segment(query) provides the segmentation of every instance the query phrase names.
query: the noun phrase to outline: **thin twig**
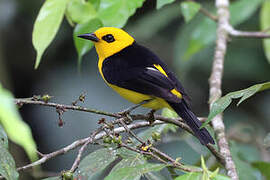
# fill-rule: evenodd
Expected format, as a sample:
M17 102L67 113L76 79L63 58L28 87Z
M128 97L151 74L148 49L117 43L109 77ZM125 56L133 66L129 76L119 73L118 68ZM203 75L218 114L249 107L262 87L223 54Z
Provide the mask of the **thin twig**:
M254 32L242 31L234 29L232 26L227 26L227 32L232 36L236 37L251 38L270 38L270 34L266 32L262 31Z
M226 53L228 34L228 27L230 27L229 20L230 13L229 10L229 0L216 0L216 4L218 17L218 24L217 33L216 48L213 61L212 72L209 81L210 87L209 96L210 110L212 105L217 99L221 97L222 92L221 90L222 78L224 62L224 58ZM225 127L222 119L222 115L220 114L211 120L217 138L219 150L221 154L225 159L225 167L227 171L227 175L234 180L238 180L238 176L236 170L234 162L232 159L228 143L225 134Z
M57 155L62 155L84 144L88 141L91 141L92 138L92 142L102 139L103 137L107 135L105 132L99 132L93 139L91 136L86 138L80 139L67 146L63 148L48 154L43 154L44 156L40 159L28 165L17 168L18 171L22 171L44 163L54 157L59 156ZM149 122L145 121L146 122L138 122L128 125L127 125L129 129L136 129L144 127L151 126ZM126 131L125 128L121 127L119 127L114 129L114 132L119 133L125 132ZM156 121L151 125L155 125L162 124L165 122L160 121Z
M117 117L115 118L122 117L119 115L114 113L104 112L106 111L101 111L94 109L87 108L79 106L67 105L54 103L41 101L39 100L32 100L28 98L24 99L15 99L14 102L19 105L28 104L39 105L52 107L65 109L68 110L73 110L86 112L93 113L97 114L104 115L112 117Z
M218 17L214 15L206 9L201 6L201 7L199 11L203 14L211 19L216 22L218 19Z
M99 128L95 131L94 131L87 141L83 144L83 146L79 149L78 154L70 170L70 172L75 172L75 171L78 167L81 160L82 154L85 150L88 145L93 143L93 140L95 140L95 136L102 131L102 128Z
M152 146L149 147L150 152L154 152L155 153L150 153L149 155L158 160L164 163L164 159L165 159L166 159L165 164L169 164L167 162L168 160L171 164L172 162L172 166L182 170L185 171L189 172L193 172L194 170L190 168L184 166L179 162L178 162L172 158L168 155L163 152L160 151L156 148ZM143 145L145 144L143 140L136 135L136 134L132 132L124 122L122 119L120 122L122 126L126 129L127 132ZM163 159L160 159L161 156ZM152 124L151 122L150 124Z
M48 102L47 103L42 101L36 100L31 100L34 98L25 98L21 99L14 99L15 103L20 105L29 104L45 106L57 108L61 107L62 108L68 110L66 109L77 111L81 111L90 113L99 114L111 117L119 118L112 122L112 124L118 124L121 119L124 121L128 120L128 117L121 115L122 114L112 113L106 112L84 107L61 104ZM192 134L193 134L193 131L185 124L181 118L170 118L164 117L160 115L155 115L154 117L157 122L161 123L160 121L177 125L178 126ZM130 115L133 121L134 120L144 120L148 121L149 119L149 115L139 114L135 114L137 115ZM222 156L212 147L211 149L211 145L207 145L208 149L212 152L217 159L222 159ZM203 122L207 119L206 118L198 117L199 120ZM221 162L223 165L223 160Z

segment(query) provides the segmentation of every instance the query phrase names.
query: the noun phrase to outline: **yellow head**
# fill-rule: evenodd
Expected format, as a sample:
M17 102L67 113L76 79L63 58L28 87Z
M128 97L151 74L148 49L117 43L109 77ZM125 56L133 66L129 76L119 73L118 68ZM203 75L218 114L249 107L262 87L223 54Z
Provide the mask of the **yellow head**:
M104 59L120 51L134 42L134 38L132 37L122 29L111 27L104 27L97 30L93 33L85 34L77 36L79 37L93 41L98 55L100 59Z

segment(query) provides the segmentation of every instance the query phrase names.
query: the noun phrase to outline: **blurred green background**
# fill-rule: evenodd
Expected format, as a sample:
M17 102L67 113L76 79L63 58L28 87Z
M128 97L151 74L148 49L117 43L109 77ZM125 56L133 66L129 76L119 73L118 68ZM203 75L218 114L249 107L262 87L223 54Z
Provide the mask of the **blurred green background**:
M111 112L118 112L132 105L105 85L97 70L97 56L93 48L83 59L80 74L77 69L77 56L73 41L73 29L64 19L56 38L46 51L38 69L34 71L35 55L31 40L34 21L43 2L39 0L32 1L26 0L0 0L0 81L4 87L8 89L18 98L46 94L53 96L53 102L70 104L83 92L87 93L86 100L83 106ZM159 10L155 8L156 4L155 0L147 0L129 20L124 29L134 37L138 43L148 47L166 62L178 76L192 100L192 108L197 115L206 117L208 113L208 79L210 75L214 49L214 41L210 39L210 43L193 56L187 58L186 52L191 34L197 28L197 24L205 18L202 14L198 14L192 21L186 24L180 10L180 6L176 3L166 6ZM263 140L270 128L270 94L268 90L252 97L237 107L235 101L224 113L227 134L229 138L235 140L246 156L246 161L259 160L270 161L270 154L263 146ZM43 153L49 153L71 143L75 140L88 136L92 130L96 128L98 119L103 117L86 113L67 111L63 117L65 124L62 128L58 127L58 116L53 108L25 105L20 111L23 118L31 127L39 151ZM243 39L231 38L228 44L228 51L226 56L223 80L223 94L233 91L243 89L255 84L270 81L270 66L265 57L261 39ZM208 152L204 147L199 146L188 138L178 141L168 135L167 141L159 147L174 157L182 157L184 162L189 164L196 163L199 159L201 151ZM46 171L55 172L70 168L77 152L73 151L66 155L58 157L42 165ZM259 7L245 19L238 23L237 28L243 30L259 30ZM25 165L28 160L20 147L12 145L10 149L15 158L17 166ZM214 6L214 2L209 0L202 5L211 10ZM209 31L206 35L215 37L215 32ZM92 151L98 147L91 146L88 151ZM148 112L141 108L136 112ZM27 172L22 178L29 179Z

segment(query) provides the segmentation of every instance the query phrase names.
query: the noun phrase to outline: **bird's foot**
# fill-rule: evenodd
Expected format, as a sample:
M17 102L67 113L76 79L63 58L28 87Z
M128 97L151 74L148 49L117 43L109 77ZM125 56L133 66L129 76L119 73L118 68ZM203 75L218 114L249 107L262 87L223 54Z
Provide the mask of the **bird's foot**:
M157 111L152 109L147 115L148 115L148 120L150 124L151 126L155 120L154 113Z
M145 104L151 101L153 99L148 99L150 100L145 100L138 104L134 106L132 106L126 109L125 110L118 113L119 115L126 116L128 114L129 115L132 111L141 106L144 104Z

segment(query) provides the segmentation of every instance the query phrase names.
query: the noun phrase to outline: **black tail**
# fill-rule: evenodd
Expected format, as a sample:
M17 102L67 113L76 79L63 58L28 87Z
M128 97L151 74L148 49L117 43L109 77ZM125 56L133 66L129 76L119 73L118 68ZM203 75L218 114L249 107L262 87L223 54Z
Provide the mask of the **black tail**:
M197 138L200 140L201 144L205 145L209 143L214 144L215 144L214 140L213 139L209 133L206 128L199 129L202 124L197 118L194 114L187 106L184 102L178 103L172 103L168 102L169 104L176 112L187 124L192 130Z

